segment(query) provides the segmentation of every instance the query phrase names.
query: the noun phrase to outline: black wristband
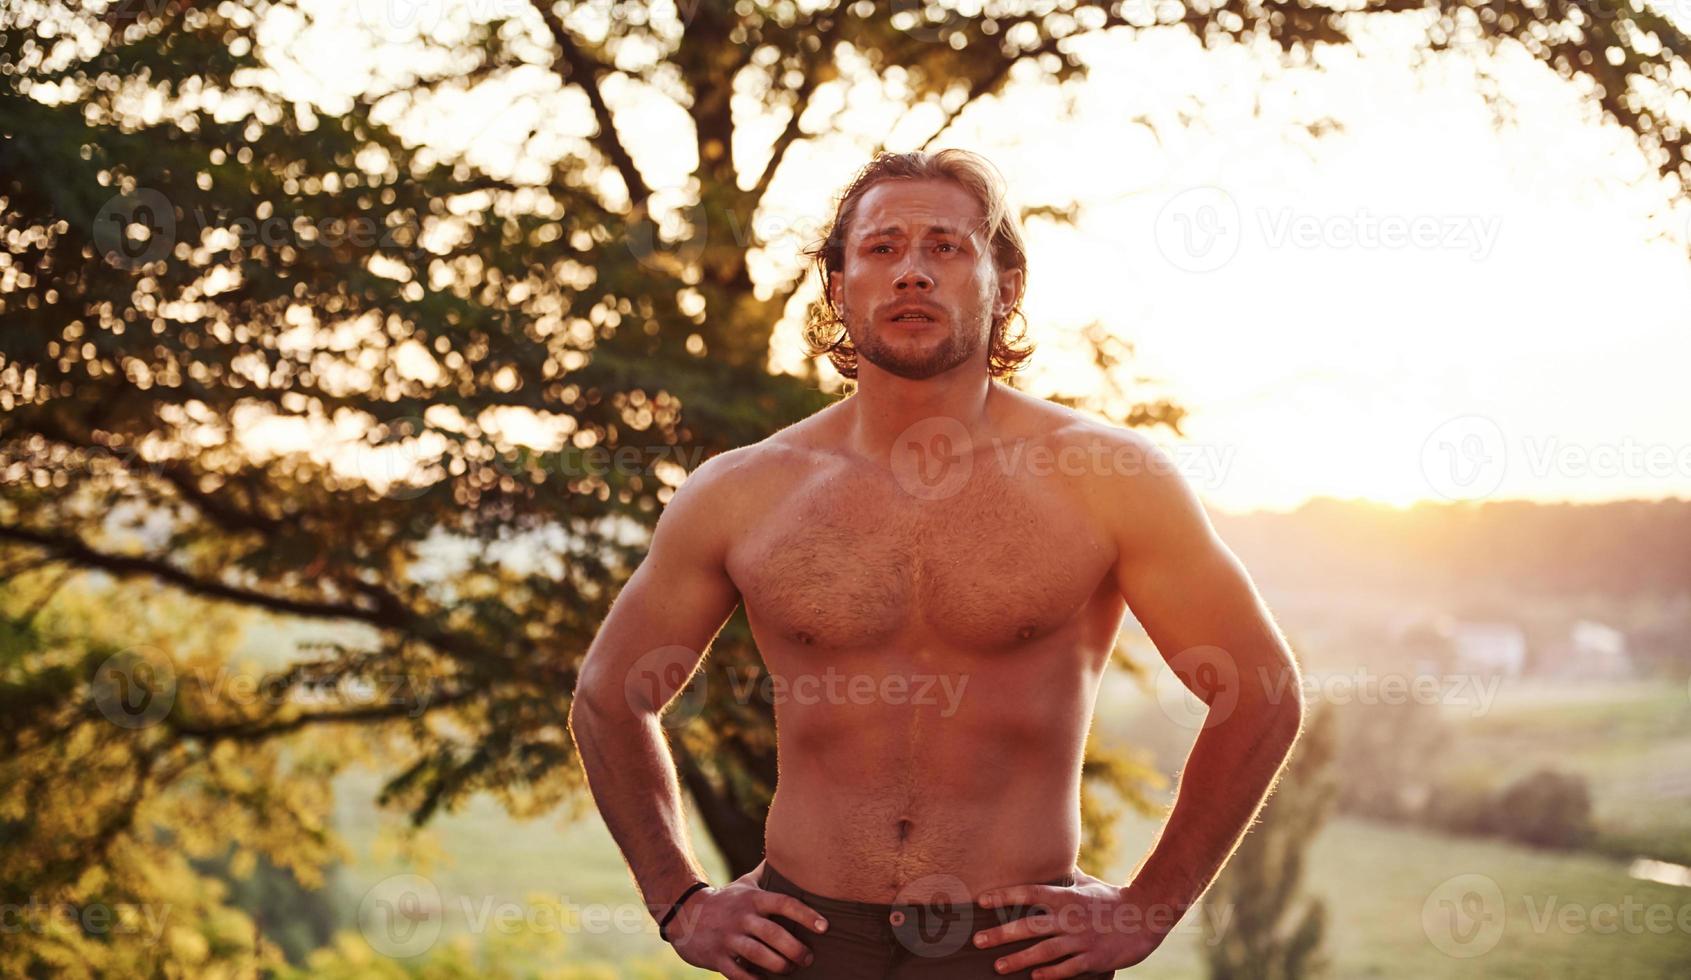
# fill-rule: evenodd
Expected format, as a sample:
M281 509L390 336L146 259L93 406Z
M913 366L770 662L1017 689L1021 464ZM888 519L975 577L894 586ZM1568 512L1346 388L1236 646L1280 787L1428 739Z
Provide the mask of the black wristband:
M670 941L664 931L667 926L677 913L684 902L700 889L710 887L708 883L703 881L698 881L685 890L679 898L675 901L659 923L658 932L660 939L666 942Z

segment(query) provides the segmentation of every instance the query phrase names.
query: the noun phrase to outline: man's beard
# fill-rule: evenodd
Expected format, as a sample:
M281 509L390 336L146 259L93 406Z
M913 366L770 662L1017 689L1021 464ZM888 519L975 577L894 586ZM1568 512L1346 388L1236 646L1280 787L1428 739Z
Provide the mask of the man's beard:
M924 380L952 369L972 358L980 349L983 342L976 330L954 330L938 340L928 337L921 331L915 331L908 338L893 338L893 332L903 329L883 323L856 330L853 342L859 358L890 374L910 380Z

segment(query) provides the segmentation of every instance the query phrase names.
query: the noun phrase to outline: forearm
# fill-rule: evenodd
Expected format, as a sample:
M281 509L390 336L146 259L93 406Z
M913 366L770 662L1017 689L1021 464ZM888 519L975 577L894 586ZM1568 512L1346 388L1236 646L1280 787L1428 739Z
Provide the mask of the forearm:
M655 714L597 710L579 695L570 712L570 728L587 777L590 793L631 870L644 902L655 918L660 917L692 882L708 879L691 850L674 760Z
M1195 904L1231 856L1263 804L1294 743L1301 724L1301 703L1238 706L1229 717L1200 731L1181 774L1176 801L1156 841L1126 890L1147 911L1146 921L1159 931L1170 931L1189 907Z

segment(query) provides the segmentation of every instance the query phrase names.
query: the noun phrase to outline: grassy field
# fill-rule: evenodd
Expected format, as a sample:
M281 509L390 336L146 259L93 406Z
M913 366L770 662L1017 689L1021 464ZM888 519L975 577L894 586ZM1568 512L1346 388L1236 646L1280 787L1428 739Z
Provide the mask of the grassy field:
M1329 918L1327 949L1338 978L1416 978L1685 977L1691 968L1691 890L1632 880L1623 863L1597 858L1543 854L1497 842L1456 840L1431 834L1339 818L1323 830L1312 849L1307 890L1325 902ZM1151 978L1202 977L1201 937L1195 925L1182 922L1182 930L1132 975ZM1441 899L1460 901L1467 886L1490 881L1498 888L1477 907L1478 927L1472 937L1450 919ZM1618 916L1628 899L1656 912L1630 915L1636 930L1627 931L1627 919ZM1665 913L1678 921L1665 931L1649 931Z
M1691 889L1632 879L1623 858L1540 852L1499 841L1453 838L1414 829L1339 818L1325 826L1311 848L1306 890L1326 903L1334 975L1346 978L1509 977L1681 977L1691 975ZM1660 686L1621 685L1602 697L1588 688L1503 691L1495 708L1463 731L1463 761L1493 767L1502 778L1548 763L1590 776L1604 820L1632 818L1653 839L1686 838L1687 810L1664 795L1663 780L1686 765L1687 710ZM521 904L530 891L552 892L577 905L632 905L637 896L606 830L593 812L573 821L512 822L489 801L436 821L431 831L449 860L429 873L447 909L443 940L469 928L462 910L484 908L489 901ZM380 822L369 804L377 785L373 775L343 776L337 825L362 857L339 881L349 907L383 877L415 870L403 862L373 858ZM569 956L614 962L630 957L671 965L673 976L700 976L664 950L641 911L634 931L572 932ZM1225 915L1225 910L1198 909L1133 976L1182 979L1203 976L1200 915ZM1124 881L1157 831L1154 821L1129 816L1121 825L1122 852L1114 866L1093 873ZM1140 730L1151 721L1133 712L1132 695L1116 691L1100 710L1106 733ZM724 870L697 826L693 838L716 881Z
M1545 766L1584 776L1590 785L1601 844L1616 853L1641 852L1660 859L1691 865L1691 694L1684 685L1647 681L1598 684L1572 682L1538 683L1513 681L1501 687L1494 709L1477 718L1465 719L1453 712L1450 721L1461 726L1461 765L1490 772L1495 780L1508 781Z
M1325 902L1328 918L1327 950L1338 978L1502 977L1691 977L1691 889L1632 879L1627 871L1629 851L1691 864L1691 700L1683 683L1505 683L1490 710L1474 718L1465 706L1449 714L1458 738L1452 757L1428 763L1483 769L1497 784L1545 765L1580 774L1590 780L1603 841L1615 855L1540 853L1500 841L1452 838L1410 828L1336 817L1320 833L1310 851L1306 891ZM658 940L619 855L596 813L518 823L486 799L435 820L428 831L442 859L422 872L440 897L445 925L438 943L466 936L485 944L496 928L474 920L502 910L531 914L533 892L552 895L574 908L603 907L633 928L572 926L564 939L567 960L618 964L624 976L713 976L687 967ZM357 928L359 903L387 878L419 872L419 864L389 852L381 827L401 823L371 805L380 781L374 773L351 773L338 780L336 826L358 857L338 874L334 887L348 928ZM1171 725L1144 692L1117 675L1099 698L1099 737L1152 750L1172 775L1195 734ZM1203 977L1200 917L1226 911L1195 909L1150 960L1123 975L1150 978ZM1120 827L1123 849L1113 867L1087 870L1113 880L1125 880L1158 829L1153 821L1129 816ZM692 837L715 881L725 870L697 825Z
M1330 925L1327 945L1337 976L1348 978L1501 977L1684 977L1691 971L1691 890L1630 879L1624 863L1597 857L1545 854L1493 841L1457 840L1415 831L1339 818L1324 829L1312 848L1307 889L1327 904ZM443 941L471 929L463 910L485 909L488 902L520 905L531 891L554 893L577 905L634 903L637 897L603 824L593 816L561 827L549 822L513 823L492 808L478 808L440 820L433 831L452 860L429 872L447 910ZM641 918L639 930L576 932L567 940L571 958L612 961L668 955ZM1202 976L1200 915L1224 913L1202 909L1192 912L1160 950L1131 974L1150 978ZM1496 895L1478 907L1479 934L1470 940L1452 927L1440 898L1460 901L1465 881L1495 882ZM356 798L371 788L347 780L342 830L361 853L369 853L377 827ZM386 876L415 870L394 861L366 860L348 869L339 882L351 905ZM1148 821L1130 820L1123 825L1124 839L1138 848L1156 829ZM674 976L701 976L670 955ZM1125 879L1134 857L1104 876ZM719 881L721 865L709 852L704 856ZM1630 901L1640 908L1623 916ZM696 827L695 842L706 840Z
M563 940L571 958L619 962L630 957L663 955L676 963L676 976L710 975L688 970L658 938L604 823L592 812L577 820L514 821L489 799L478 799L459 813L438 817L427 830L441 856L424 875L440 893L443 911L442 943L457 935L475 933L475 920L489 908L516 908L549 926L529 900L535 892L551 896L571 908L609 907L604 926L588 926L586 917ZM382 828L397 829L401 822L370 805L381 782L373 773L353 773L337 780L336 828L361 859L342 869L336 884L349 927L356 927L356 908L373 887L390 876L417 873L417 864L389 852ZM694 825L693 838L714 881L721 881L726 873L701 826ZM637 921L634 930L618 929L617 922Z

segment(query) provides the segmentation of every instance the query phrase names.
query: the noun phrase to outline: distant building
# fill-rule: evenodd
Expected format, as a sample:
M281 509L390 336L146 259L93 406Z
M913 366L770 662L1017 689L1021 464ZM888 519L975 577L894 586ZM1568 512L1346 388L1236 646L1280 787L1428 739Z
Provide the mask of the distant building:
M1455 648L1456 672L1508 676L1519 676L1526 664L1527 641L1524 631L1516 624L1504 622L1458 622L1454 624L1451 637Z
M1588 679L1622 679L1634 676L1635 671L1624 632L1597 621L1580 618L1570 627L1565 638L1549 645L1544 655L1543 673L1555 676Z
M1443 613L1405 612L1391 618L1385 627L1397 657L1421 675L1445 672L1477 675L1515 677L1527 672L1529 660L1529 639L1523 627L1508 621L1464 621ZM1578 619L1561 636L1531 643L1531 674L1541 676L1603 680L1637 676L1625 632L1591 619Z

